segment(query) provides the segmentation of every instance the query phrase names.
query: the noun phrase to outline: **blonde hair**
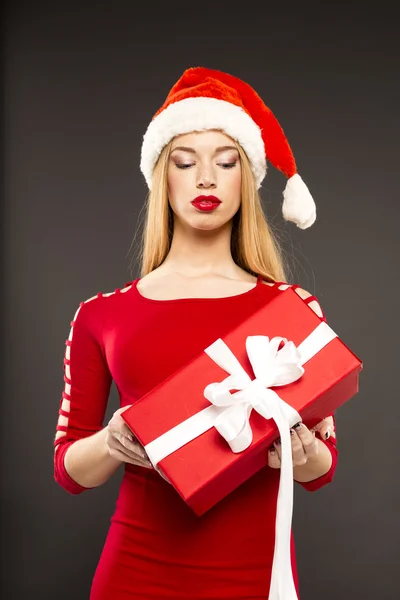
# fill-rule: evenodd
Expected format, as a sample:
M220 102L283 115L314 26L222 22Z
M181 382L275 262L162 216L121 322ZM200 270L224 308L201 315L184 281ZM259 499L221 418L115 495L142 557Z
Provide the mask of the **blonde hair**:
M271 282L282 281L287 282L286 267L283 250L279 243L277 235L268 222L264 213L260 195L256 187L250 164L246 154L242 147L236 143L240 157L242 178L241 189L241 205L233 220L231 243L231 253L235 263L249 273ZM173 217L168 198L167 173L172 141L164 147L155 166L152 181L152 188L147 197L142 233L142 241L139 253L139 261L141 265L140 276L143 277L161 265L167 256L171 246L173 231Z

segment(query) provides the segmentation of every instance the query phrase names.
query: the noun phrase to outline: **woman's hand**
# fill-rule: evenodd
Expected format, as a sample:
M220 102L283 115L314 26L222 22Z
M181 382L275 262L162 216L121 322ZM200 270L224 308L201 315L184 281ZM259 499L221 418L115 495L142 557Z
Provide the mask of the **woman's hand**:
M148 457L142 445L137 440L120 414L128 409L130 405L121 408L115 411L107 426L106 442L109 453L112 457L120 461L149 468L154 468Z
M309 429L302 423L296 424L291 430L292 459L294 467L304 465L308 460L317 457L319 450L319 444L316 438L316 432L320 434L321 439L326 440L331 436L335 436L333 419L331 416L324 419L311 429ZM281 449L280 440L277 440L269 450L268 455L268 465L272 468L278 469L281 465Z

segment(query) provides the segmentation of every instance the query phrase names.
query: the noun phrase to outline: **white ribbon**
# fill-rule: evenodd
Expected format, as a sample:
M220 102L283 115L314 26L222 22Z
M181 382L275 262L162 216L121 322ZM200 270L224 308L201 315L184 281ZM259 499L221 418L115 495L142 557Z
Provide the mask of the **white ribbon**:
M277 425L281 439L281 466L276 521L275 546L269 596L269 600L298 600L291 567L290 546L291 525L293 506L293 469L290 434L290 427L302 420L297 411L281 399L275 391L268 388L293 383L303 375L302 358L299 349L285 338L277 337L270 339L266 336L249 336L246 341L246 350L255 376L252 380L223 341L219 339L205 351L216 363L230 375L221 382L208 385L205 390L205 397L216 406L225 406L226 410L217 417L214 425L230 446L233 452L241 452L252 443L252 432L249 421L250 415L253 409L267 419L273 418ZM277 350L283 341L285 346ZM233 389L241 391L230 394Z
M227 442L233 452L238 453L246 449L252 443L252 432L249 420L253 409L267 419L274 419L281 437L281 464L275 530L275 545L269 596L269 600L298 600L291 567L290 541L293 506L293 469L290 434L290 428L302 419L296 410L280 398L276 392L269 388L290 384L299 379L304 373L303 366L337 335L325 322L321 322L311 334L298 346L282 337L250 336L246 338L246 350L255 376L252 380L240 363L222 339L217 340L205 350L208 356L229 374L223 381L209 384L204 391L205 397L211 402L211 406L192 416L145 446L146 452L155 467L164 458L214 426ZM229 390L238 390L232 394Z

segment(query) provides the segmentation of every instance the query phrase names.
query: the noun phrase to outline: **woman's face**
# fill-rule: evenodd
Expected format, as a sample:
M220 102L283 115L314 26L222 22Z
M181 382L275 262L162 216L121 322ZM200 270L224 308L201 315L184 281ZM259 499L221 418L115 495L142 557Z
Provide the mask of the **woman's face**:
M168 189L170 205L174 214L174 220L183 226L199 230L213 230L221 227L231 220L240 207L241 197L241 165L238 152L231 138L219 131L195 132L178 136L173 140L168 169Z

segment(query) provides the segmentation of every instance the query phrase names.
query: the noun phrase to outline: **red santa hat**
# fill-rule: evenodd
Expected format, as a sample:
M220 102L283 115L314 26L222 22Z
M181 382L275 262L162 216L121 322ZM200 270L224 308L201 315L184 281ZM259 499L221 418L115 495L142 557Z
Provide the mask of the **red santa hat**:
M252 87L241 79L223 72L200 67L188 68L171 89L164 103L154 116L143 137L140 167L150 190L152 179L153 169L162 150L175 136L191 132L215 129L221 130L240 144L248 156L258 189L266 174L268 161L285 175L288 179L283 195L282 213L285 219L294 223L303 230L310 227L316 219L316 207L308 188L299 175L291 148L281 127L275 116Z

